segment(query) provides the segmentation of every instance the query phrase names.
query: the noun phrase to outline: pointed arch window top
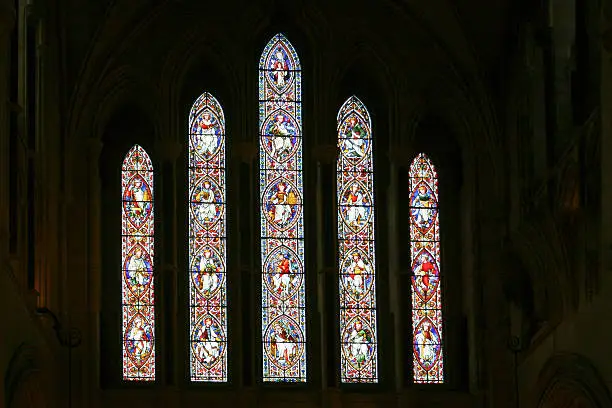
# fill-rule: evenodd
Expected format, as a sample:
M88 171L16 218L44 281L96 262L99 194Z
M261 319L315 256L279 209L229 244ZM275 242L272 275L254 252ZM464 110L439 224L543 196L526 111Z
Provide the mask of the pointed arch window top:
M282 33L278 33L269 41L262 52L259 64L260 69L272 71L279 68L278 63L286 62L286 69L290 71L297 71L301 70L300 60L294 47Z
M373 156L371 141L371 123L370 116L364 104L356 96L351 96L341 107L337 115L338 145L340 152L337 163L337 182L339 263L341 362L341 382L346 383L374 383L378 381L378 342L376 294L375 223Z
M365 126L365 134L360 136L367 139L371 138L371 129L372 125L370 115L362 101L357 97L353 95L346 100L338 112L337 121L338 131L340 132L342 126L346 127L349 124L351 115L361 122L361 126Z
M434 166L432 162L428 156L424 153L419 153L414 159L411 164L410 169L410 178L418 178L431 181L436 180L435 191L437 197L437 180L438 176ZM437 199L436 202L437 205Z
M130 149L126 155L122 165L122 171L153 171L153 166L150 158L146 151L140 145L136 144Z
M217 125L223 131L220 133L224 133L225 125L225 119L223 110L220 104L216 98L208 92L203 92L196 100L192 106L189 116L189 125L192 133L201 133L201 127L198 127L199 122L203 119L205 114L211 115L210 119L214 119Z
M301 76L299 60L293 47L282 34L276 34L265 47L259 64L260 192L261 219L262 307L263 382L306 382L307 376L306 327L306 298L304 254L304 234L302 156Z
M441 275L440 237L438 199L438 175L432 162L424 153L420 153L413 160L409 169L411 258L412 262L412 314L413 382L418 383L444 383L443 330Z
M188 172L189 190L188 208L189 218L189 265L190 333L190 372L192 381L203 382L227 382L228 353L227 340L227 287L226 270L227 260L226 215L225 120L223 110L216 98L206 91L195 101L190 112L189 125L189 168Z
M122 165L122 237L122 295L123 379L130 381L155 381L155 363L156 353L155 344L154 243L154 224L153 167L149 156L141 146L135 144L126 155Z

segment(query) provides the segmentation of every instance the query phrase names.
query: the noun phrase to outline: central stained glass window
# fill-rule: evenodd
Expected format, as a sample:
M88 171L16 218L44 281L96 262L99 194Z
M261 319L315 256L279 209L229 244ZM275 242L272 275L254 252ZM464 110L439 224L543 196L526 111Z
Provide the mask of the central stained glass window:
M307 377L306 366L306 342L304 248L302 149L301 74L300 62L294 48L282 34L277 34L267 44L262 54L259 65L260 185L261 231L263 382L305 382Z

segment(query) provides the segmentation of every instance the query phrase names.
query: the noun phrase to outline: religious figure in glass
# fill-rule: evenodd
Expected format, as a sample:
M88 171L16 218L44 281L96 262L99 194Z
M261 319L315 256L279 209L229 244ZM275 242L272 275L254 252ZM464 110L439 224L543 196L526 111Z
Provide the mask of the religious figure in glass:
M197 134L195 148L197 150L206 157L212 156L217 151L218 143L218 134L219 130L216 121L210 112L203 112L201 116L197 120L198 131Z
M223 110L216 98L206 91L199 96L192 106L189 116L189 208L189 269L190 329L191 346L190 353L190 372L192 381L203 382L227 382L228 378L226 279L226 246L225 191L226 187L225 172L225 119Z
M215 362L219 359L223 348L223 335L217 324L214 324L212 317L205 317L199 326L196 331L196 353L200 361L207 367L213 366Z
M350 348L349 358L351 363L359 369L363 365L364 365L371 355L372 349L370 345L372 342L372 336L369 330L363 326L359 319L355 320L348 339L351 345Z
M123 379L129 381L153 381L155 377L155 330L153 262L154 243L153 180L153 167L149 156L141 146L135 144L128 152L123 162L121 171L122 185L122 307L123 333Z
M337 118L337 129L339 153L337 164L338 218L338 232L340 275L340 310L341 360L341 381L346 383L377 382L378 378L376 303L376 291L375 244L374 240L375 226L373 199L374 193L373 152L371 146L372 141L370 116L364 104L356 97L352 95L340 108Z
M345 130L344 139L342 143L342 153L347 159L354 160L363 158L366 155L368 146L368 140L367 135L364 131L357 117L352 117L348 119L348 124Z
M442 294L440 282L440 236L438 206L438 182L437 173L429 158L421 152L413 160L409 170L410 206L410 230L412 269L412 331L413 343L412 348L413 382L418 383L444 383L442 344L442 307L441 302Z
M268 42L262 53L259 66L260 162L261 244L262 276L262 309L263 381L306 382L306 323L304 264L304 226L302 206L303 186L302 174L301 121L301 74L299 58L289 41L281 34L277 34Z

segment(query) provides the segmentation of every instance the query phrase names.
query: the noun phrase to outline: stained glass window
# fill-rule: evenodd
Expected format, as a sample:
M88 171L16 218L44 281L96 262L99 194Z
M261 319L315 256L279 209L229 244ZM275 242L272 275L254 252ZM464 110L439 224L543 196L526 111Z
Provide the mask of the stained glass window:
M372 132L370 115L363 103L353 95L343 104L338 113L337 124L339 154L337 164L338 231L339 252L341 365L341 381L347 383L377 382L378 377L376 306L375 249L374 235L375 231L374 183L373 165Z
M262 277L262 313L263 381L306 382L306 346L304 252L303 213L301 81L301 71L299 59L294 48L282 34L277 34L267 44L262 54L259 65L260 166L261 243Z
M436 170L428 157L421 153L413 161L409 169L410 197L410 228L411 250L412 284L413 360L413 379L415 383L443 383L442 324L440 275L440 239L438 205L438 180Z
M224 113L218 101L209 93L203 93L193 104L189 117L189 240L190 338L190 372L192 381L221 382L227 381L227 311L226 288L226 244L225 123Z
M153 168L149 156L141 146L135 144L127 154L122 165L122 303L123 349L123 379L133 381L151 381L155 379L155 325L154 302L154 231L153 188Z

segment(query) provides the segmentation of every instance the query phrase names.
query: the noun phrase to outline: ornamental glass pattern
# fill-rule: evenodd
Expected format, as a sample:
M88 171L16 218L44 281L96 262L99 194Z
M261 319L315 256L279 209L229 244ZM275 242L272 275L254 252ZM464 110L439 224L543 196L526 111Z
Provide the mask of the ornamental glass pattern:
M227 310L226 287L226 167L225 120L223 110L217 99L206 91L194 102L189 115L189 167L188 171L189 191L189 275L190 334L190 375L192 381L205 382L227 382Z
M373 383L378 381L377 332L376 312L375 223L372 128L369 111L356 96L351 96L340 108L337 118L338 147L337 176L339 265L341 361L341 382L346 383Z
M260 190L262 286L262 312L263 382L306 382L306 346L304 244L302 157L301 71L299 59L294 48L282 34L277 34L266 45L259 64Z
M127 154L123 162L121 174L122 184L122 322L123 348L123 379L129 381L155 381L155 324L154 301L154 230L153 187L153 167L149 156L141 146L135 144Z
M410 205L410 229L411 251L412 283L413 381L417 383L444 383L442 341L442 324L440 268L440 235L438 203L438 177L433 164L425 154L421 153L413 160L409 171Z

